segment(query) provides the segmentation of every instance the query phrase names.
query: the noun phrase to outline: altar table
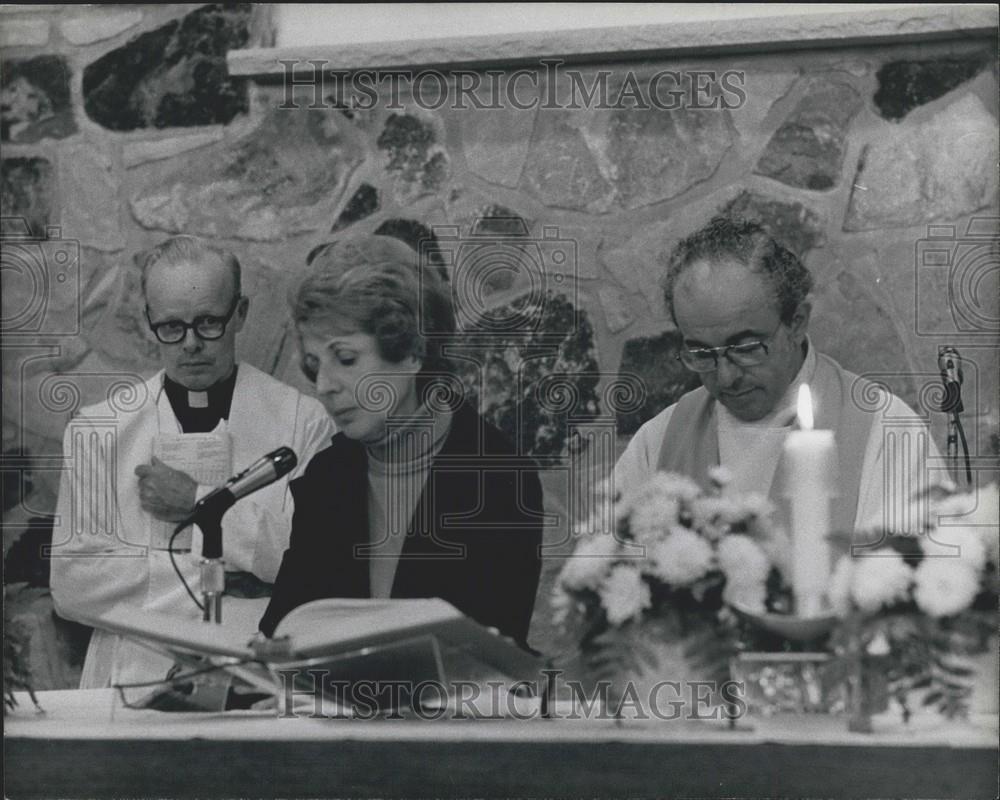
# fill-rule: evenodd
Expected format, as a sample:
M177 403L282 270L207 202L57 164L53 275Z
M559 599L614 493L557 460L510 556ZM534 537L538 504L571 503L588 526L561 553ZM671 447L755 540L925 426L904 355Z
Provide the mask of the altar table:
M917 717L908 727L888 721L872 735L848 733L844 718L819 715L745 718L734 731L723 722L632 721L620 726L603 719L373 720L279 718L272 712L170 713L122 708L111 690L42 692L38 695L45 714L36 714L26 694L18 694L19 706L5 721L5 796L11 798L92 797L437 797L674 796L697 797L996 797L998 782L997 718L976 718L969 722L947 722L930 715Z

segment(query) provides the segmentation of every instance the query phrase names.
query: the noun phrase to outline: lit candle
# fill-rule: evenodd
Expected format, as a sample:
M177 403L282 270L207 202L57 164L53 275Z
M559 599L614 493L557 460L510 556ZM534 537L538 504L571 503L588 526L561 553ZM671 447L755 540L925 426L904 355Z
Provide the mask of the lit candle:
M800 430L790 432L785 441L783 473L786 477L785 494L789 499L792 543L792 580L797 615L801 617L817 616L823 613L824 594L830 573L830 553L827 537L830 532L830 502L837 492L837 455L834 432L829 430L813 430L813 405L808 385L802 385L799 390L797 411Z

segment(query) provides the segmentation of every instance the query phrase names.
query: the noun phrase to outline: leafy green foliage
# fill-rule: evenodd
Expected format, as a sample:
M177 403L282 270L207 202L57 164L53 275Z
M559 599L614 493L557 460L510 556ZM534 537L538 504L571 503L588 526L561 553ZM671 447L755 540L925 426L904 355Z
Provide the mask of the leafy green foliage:
M9 604L5 602L3 643L4 657L4 713L17 707L14 691L27 691L37 708L38 704L31 685L31 677L27 657L28 635L22 623L10 617Z

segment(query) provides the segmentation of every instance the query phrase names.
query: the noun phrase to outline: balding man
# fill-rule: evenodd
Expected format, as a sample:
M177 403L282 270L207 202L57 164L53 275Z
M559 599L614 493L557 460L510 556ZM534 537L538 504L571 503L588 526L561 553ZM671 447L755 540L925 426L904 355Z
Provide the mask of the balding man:
M89 621L122 604L197 619L201 615L172 566L168 545L172 529L212 487L283 444L295 450L301 468L329 442L335 428L319 403L236 358L236 340L247 319L249 299L242 294L239 262L233 255L192 236L171 237L148 253L141 266L146 321L159 346L161 369L137 392L138 408L107 402L84 408L67 428L63 450L71 467L62 474L51 562L51 589L57 613L69 619ZM274 579L287 544L293 508L285 478L243 499L223 517L227 585L253 586L253 593L264 591ZM99 628L91 639L80 687L86 688L161 680L172 662ZM200 533L195 529L189 552L175 557L193 593L199 590ZM98 436L97 421L114 420L114 438Z
M780 501L782 486L777 476L785 437L795 423L798 388L806 382L812 390L817 428L835 430L840 460L838 498L834 505L833 527L843 531L882 526L898 530L918 530L925 520L913 520L912 496L938 484L951 486L947 474L927 468L942 461L923 420L898 398L841 367L836 361L817 351L807 334L811 310L812 276L797 257L772 239L759 224L719 217L678 244L670 257L665 282L665 302L684 340L679 360L699 375L702 385L643 425L615 466L615 484L626 491L640 485L658 470L679 472L707 486L709 467L722 464L732 473L736 491L756 492Z

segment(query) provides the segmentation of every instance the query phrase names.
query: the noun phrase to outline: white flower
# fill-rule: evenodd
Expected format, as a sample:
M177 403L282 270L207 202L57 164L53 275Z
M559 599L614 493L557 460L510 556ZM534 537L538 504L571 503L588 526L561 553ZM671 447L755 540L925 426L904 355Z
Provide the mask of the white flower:
M982 534L986 528L965 528L957 542L959 546L959 557L977 572L985 568L988 559L987 544Z
M979 576L964 560L953 558L924 558L915 572L916 587L913 595L919 608L931 616L936 617L950 616L963 610L971 604L979 589Z
M557 585L553 587L551 595L551 605L553 612L553 621L555 625L560 626L564 624L575 601L561 586Z
M732 534L722 538L717 545L717 556L720 567L730 582L751 583L764 583L770 571L770 562L762 548L750 537L739 534Z
M679 526L674 526L668 536L660 542L648 545L649 571L661 580L676 586L687 586L704 576L712 566L713 554L711 546L707 541L694 532Z
M676 524L679 507L677 500L671 496L663 494L658 494L647 498L643 498L641 505L638 503L634 504L629 522L631 531L637 540L648 540L663 536L667 533L670 527Z
M649 588L642 579L638 569L625 565L619 565L613 568L607 579L601 587L599 593L610 624L616 626L640 615L643 609L650 606L650 595Z
M912 583L914 575L913 571L896 551L886 548L881 548L856 560L851 585L851 596L857 606L864 612L874 612L883 606L887 606L905 598Z
M978 572L984 568L988 559L986 547L979 529L961 526L952 526L948 527L933 529L927 533L927 537L923 540L921 548L926 558L958 558L967 563L969 567Z
M827 597L834 612L838 616L843 617L847 615L850 609L851 586L854 572L854 565L852 559L849 555L844 555L838 561L834 569L827 587Z
M732 483L733 477L732 471L722 465L717 465L709 468L707 475L710 481L721 490L722 489Z
M950 533L952 529L947 523L947 518L953 518L953 522L975 532L984 546L984 559L994 564L1000 563L1000 485L991 484L973 493L952 495L934 503L932 518L938 522L946 522L931 535L942 541L951 541Z
M610 537L601 536L583 539L572 554L567 559L560 573L559 582L564 588L571 591L587 589L596 590L601 584L618 552L617 542Z
M773 503L765 496L758 493L752 492L740 496L740 501L747 515L756 517L760 520L765 521L771 518L775 511Z
M874 656L882 656L889 655L891 651L891 646L889 641L884 632L879 631L872 639L867 646L866 650L867 654Z
M687 477L676 473L664 472L657 472L642 489L654 493L662 493L676 498L682 501L692 501L701 494L701 489L694 481Z
M750 516L739 496L725 496L719 497L709 496L699 498L691 504L692 520L693 527L712 539L719 539L728 532L731 526L745 523Z
M750 611L765 612L766 584L762 581L746 582L727 580L723 592L723 601L728 604L736 606Z

